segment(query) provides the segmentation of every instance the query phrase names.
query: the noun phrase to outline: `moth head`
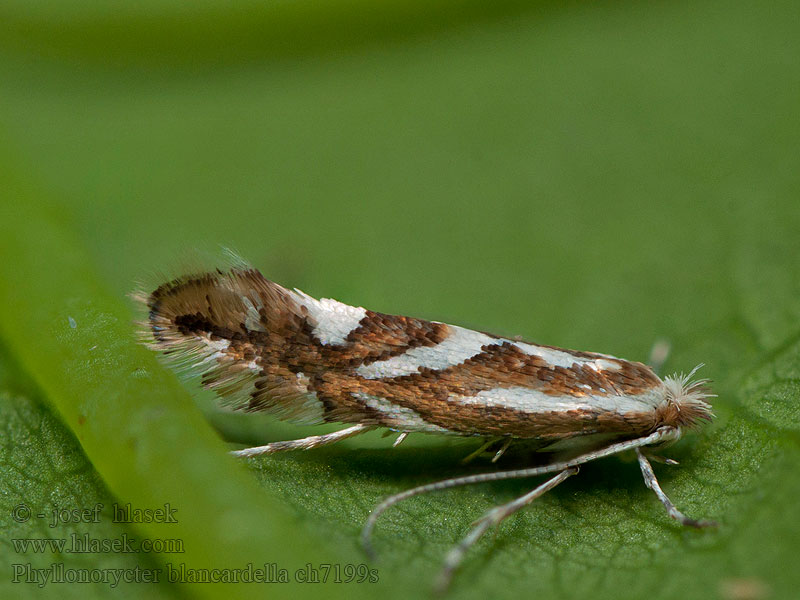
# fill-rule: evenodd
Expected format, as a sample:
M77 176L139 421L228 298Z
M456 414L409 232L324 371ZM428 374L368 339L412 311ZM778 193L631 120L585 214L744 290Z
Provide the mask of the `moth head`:
M709 379L692 379L695 374L704 364L700 364L687 374L681 373L665 377L663 381L666 391L666 405L661 408L660 420L664 424L679 428L697 429L703 422L708 422L713 418L712 407L707 400L716 396L709 391L708 387Z

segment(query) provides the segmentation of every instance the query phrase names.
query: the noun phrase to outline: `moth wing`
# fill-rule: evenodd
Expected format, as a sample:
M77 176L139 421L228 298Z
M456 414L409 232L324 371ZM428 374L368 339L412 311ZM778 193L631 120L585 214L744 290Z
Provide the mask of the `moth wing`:
M132 296L147 310L147 319L139 323L141 336L149 347L160 352L165 362L183 376L200 376L202 385L218 395L222 405L237 410L270 412L279 418L306 424L322 423L322 404L308 387L308 381L285 368L263 364L259 349L253 339L253 331L263 337L266 344L272 337L283 338L288 331L297 331L305 321L304 309L296 301L293 293L264 278L257 270L238 264L227 270L218 270L174 278L149 294L138 292Z

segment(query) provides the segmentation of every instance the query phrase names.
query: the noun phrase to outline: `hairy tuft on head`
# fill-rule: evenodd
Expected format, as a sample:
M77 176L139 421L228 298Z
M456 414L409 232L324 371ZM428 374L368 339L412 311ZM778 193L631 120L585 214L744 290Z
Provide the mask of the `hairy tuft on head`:
M706 379L691 380L696 372L703 366L702 362L687 374L681 373L665 377L663 381L667 391L668 408L670 413L669 418L673 425L693 429L698 427L705 421L711 421L713 414L711 405L707 400L716 396L707 387L710 380Z

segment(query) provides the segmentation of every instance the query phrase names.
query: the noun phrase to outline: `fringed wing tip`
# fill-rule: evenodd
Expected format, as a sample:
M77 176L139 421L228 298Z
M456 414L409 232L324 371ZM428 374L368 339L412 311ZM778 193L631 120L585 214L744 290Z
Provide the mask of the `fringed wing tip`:
M188 275L160 279L160 283L149 286L139 284L129 296L137 306L136 334L139 341L159 354L163 362L183 377L200 376L203 387L216 393L221 405L231 409L251 412L264 411L274 414L279 418L308 424L321 422L320 403L310 391L287 376L265 376L256 357L258 353L242 328L261 330L291 326L299 308L294 297L281 287L267 280L234 252L226 249L224 268L185 271Z

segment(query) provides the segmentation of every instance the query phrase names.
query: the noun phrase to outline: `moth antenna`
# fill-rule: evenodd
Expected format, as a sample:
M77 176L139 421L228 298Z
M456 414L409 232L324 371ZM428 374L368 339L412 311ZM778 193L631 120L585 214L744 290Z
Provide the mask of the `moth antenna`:
M656 340L651 350L648 363L656 374L660 374L661 371L668 358L671 351L671 344L666 340Z
M535 467L504 471L482 473L447 479L415 487L390 496L376 506L370 514L362 530L361 537L362 546L367 554L372 558L376 556L371 543L371 535L379 517L388 509L401 501L421 494L460 486L493 481L531 477L560 471L586 463L590 461L642 446L657 443L667 438L673 438L680 433L672 427L663 427L647 436L610 445L606 447L577 457L571 460Z
M489 528L496 527L504 520L529 504L573 475L578 473L578 467L572 467L560 472L556 475L538 486L533 490L510 502L493 508L482 517L472 524L473 528L461 542L452 548L445 559L444 565L438 576L434 589L434 593L443 594L447 589L455 572L469 548L476 543Z

